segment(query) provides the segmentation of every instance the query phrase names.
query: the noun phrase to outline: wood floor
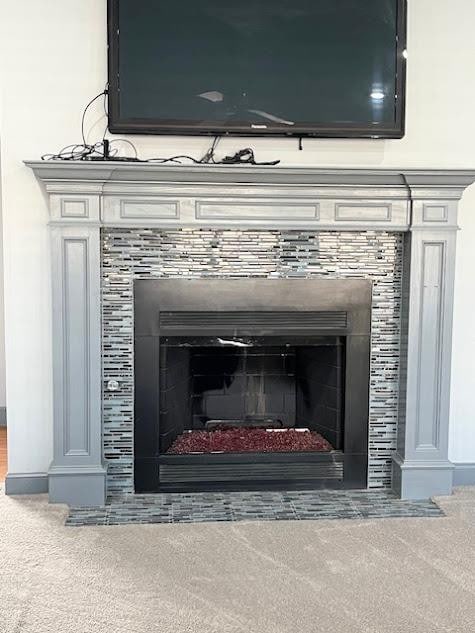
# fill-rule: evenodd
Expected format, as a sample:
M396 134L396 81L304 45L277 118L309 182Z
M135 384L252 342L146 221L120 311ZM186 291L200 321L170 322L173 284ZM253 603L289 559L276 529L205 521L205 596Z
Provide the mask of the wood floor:
M7 471L7 427L0 427L0 482L4 481Z

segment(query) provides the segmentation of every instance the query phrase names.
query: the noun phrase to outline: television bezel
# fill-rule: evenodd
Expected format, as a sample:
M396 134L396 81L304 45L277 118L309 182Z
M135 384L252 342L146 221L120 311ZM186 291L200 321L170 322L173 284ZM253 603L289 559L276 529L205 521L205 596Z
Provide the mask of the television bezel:
M356 123L333 125L316 123L309 125L294 125L290 131L267 121L265 129L256 129L251 127L251 123L244 125L233 125L225 122L221 124L211 125L207 122L190 125L185 123L166 124L163 119L128 119L121 117L119 93L119 6L120 0L108 0L107 12L108 22L108 128L111 133L147 135L212 136L283 137L348 138L368 138L395 139L402 138L405 133L406 89L406 62L407 22L407 0L397 0L397 20L395 121L393 126L381 126L374 124L363 125Z

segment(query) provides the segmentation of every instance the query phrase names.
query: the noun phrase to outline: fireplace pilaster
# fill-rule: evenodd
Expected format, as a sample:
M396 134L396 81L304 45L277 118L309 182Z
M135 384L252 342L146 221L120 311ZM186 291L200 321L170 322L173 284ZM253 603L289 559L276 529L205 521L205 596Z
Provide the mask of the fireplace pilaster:
M49 472L49 495L51 501L67 503L71 505L101 505L105 503L106 485L106 471L102 463L101 384L100 254L99 227L86 224L68 224L51 226L53 298L53 372L54 388L54 456Z
M410 187L412 203L412 223L405 239L405 261L402 326L402 370L400 380L400 391L398 437L398 450L394 457L393 487L403 498L418 499L436 495L450 494L452 487L453 465L448 458L452 330L458 202L463 192L462 186L435 186L431 176L410 176L406 177Z

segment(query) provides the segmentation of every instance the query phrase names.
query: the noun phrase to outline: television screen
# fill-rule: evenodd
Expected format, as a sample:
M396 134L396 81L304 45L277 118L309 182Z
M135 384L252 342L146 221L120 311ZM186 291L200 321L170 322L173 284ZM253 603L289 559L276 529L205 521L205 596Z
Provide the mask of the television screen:
M112 132L143 133L281 135L336 137L402 137L404 129L405 35L405 0L183 0L174 3L167 0L109 0L109 127Z

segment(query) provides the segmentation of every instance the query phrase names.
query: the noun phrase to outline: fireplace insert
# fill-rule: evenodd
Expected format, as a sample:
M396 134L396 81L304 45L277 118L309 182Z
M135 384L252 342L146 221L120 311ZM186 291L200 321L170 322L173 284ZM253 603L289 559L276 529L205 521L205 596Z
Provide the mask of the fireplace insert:
M360 280L244 280L136 280L134 290L135 316L135 492L232 489L333 488L366 488L368 440L368 398L371 283Z

